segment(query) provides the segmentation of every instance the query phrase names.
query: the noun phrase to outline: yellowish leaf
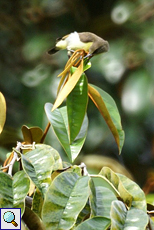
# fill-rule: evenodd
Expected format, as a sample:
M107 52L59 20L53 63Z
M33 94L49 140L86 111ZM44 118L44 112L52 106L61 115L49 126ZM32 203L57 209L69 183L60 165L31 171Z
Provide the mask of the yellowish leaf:
M28 193L29 197L30 196L34 193L35 189L35 185L32 181L31 179L30 181L30 185Z
M68 75L67 77L64 75L63 75L60 80L57 91L57 95L58 95L63 85L64 86L65 85L68 79Z
M91 99L94 103L104 118L110 129L115 139L118 146L119 149L120 147L120 142L119 135L117 129L114 124L109 113L107 108L99 92L94 88L88 84L88 94Z
M85 55L86 54L88 54L82 49L78 49L80 50L76 50L73 54L68 60L63 71L64 72L61 72L58 76L58 77L60 76L64 76L62 77L66 76L72 66L76 66L76 67L78 66Z
M67 76L66 78L67 73L68 75L72 66L79 66L77 65L81 62L81 58L82 56L83 50L78 50L73 53L73 54L68 60L63 71L56 77L58 77L62 76L60 82L58 86L57 92L57 96L58 94L61 89L66 83L70 76Z
M59 93L55 102L53 106L52 111L54 111L57 107L61 105L61 104L64 100L69 94L73 89L81 76L83 72L83 59L82 59L79 66L78 67L71 77L70 77L62 89Z
M73 60L73 62L72 60L69 64L68 61L65 67L64 71L59 74L58 77L62 76L66 76L66 75L69 71L72 66L73 66L76 61L77 60Z
M4 97L2 93L0 91L0 134L2 132L4 124L5 124L6 116L6 102Z

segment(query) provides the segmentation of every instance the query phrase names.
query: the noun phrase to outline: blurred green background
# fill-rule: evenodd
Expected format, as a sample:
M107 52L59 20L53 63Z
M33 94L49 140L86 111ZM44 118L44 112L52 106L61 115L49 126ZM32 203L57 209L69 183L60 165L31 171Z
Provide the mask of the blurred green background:
M113 138L109 130L94 105L90 101L88 106L89 128L88 135L84 146L81 155L93 154L93 158L97 155L108 156L114 158L127 168L132 174L135 180L143 187L153 171L154 167L154 52L154 0L121 0L117 1L113 0L18 0L11 1L7 0L0 0L0 91L4 94L7 104L7 118L4 130L0 138L0 157L1 165L4 160L7 152L11 151L12 147L16 146L16 141L22 140L21 128L23 124L30 126L39 126L44 129L47 123L47 121L44 111L44 105L47 101L53 103L55 99L58 82L57 76L63 69L67 60L67 55L66 51L61 51L52 56L47 55L47 50L53 47L56 38L75 31L80 32L87 31L92 32L100 36L109 42L110 46L109 52L92 58L92 67L87 72L88 81L100 87L111 95L117 104L121 116L123 128L126 136L125 143L121 154L119 157L117 147ZM51 131L47 137L46 143L51 145L59 150L65 159L65 155L58 144L55 137Z

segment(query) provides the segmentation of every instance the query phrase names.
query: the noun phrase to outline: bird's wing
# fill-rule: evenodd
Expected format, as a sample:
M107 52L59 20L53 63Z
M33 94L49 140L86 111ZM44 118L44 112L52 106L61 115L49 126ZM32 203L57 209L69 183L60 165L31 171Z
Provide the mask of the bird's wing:
M80 40L85 43L90 42L92 42L97 35L94 34L89 32L84 32L82 33L78 33L79 35Z

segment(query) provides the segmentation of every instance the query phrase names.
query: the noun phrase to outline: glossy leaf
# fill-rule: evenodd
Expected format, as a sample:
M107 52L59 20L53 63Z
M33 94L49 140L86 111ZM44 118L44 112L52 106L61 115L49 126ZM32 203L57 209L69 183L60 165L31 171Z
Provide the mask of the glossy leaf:
M11 176L6 173L5 173L1 171L0 172L0 208L8 208L13 207L13 195L12 182L13 184Z
M68 112L69 133L70 143L72 143L78 134L80 130L86 113L88 100L88 86L87 79L84 73L82 75L74 88L67 98L67 114Z
M30 182L27 176L24 171L20 171L16 173L15 174L13 177L13 195L14 199L13 206L15 208L21 208L21 214L23 214L25 206L25 198L29 190Z
M39 189L36 188L36 190L33 197L32 208L33 212L35 212L40 218L41 216L42 208L44 200L43 196Z
M72 163L74 160L78 155L84 143L86 137L88 125L88 119L86 115L79 133L74 142L70 144L68 130L68 120L66 107L63 107L59 109L57 109L52 112L51 113L52 105L53 104L47 103L45 105L45 111L49 121L50 122L57 137L59 141L66 153L69 158L69 159Z
M105 187L101 186L95 186L92 180L90 182L91 195L90 196L91 214L92 217L97 216L102 216L108 218L110 218L110 212L112 200L113 201L117 199L113 192L109 189Z
M73 74L68 80L64 86L59 93L55 102L53 106L52 111L54 111L57 107L61 105L61 104L64 100L69 94L73 89L81 76L83 72L83 60L82 60L79 66Z
M45 198L45 199L42 212L42 216L43 222L46 228L46 230L50 229L54 230L67 229L67 230L74 226L74 225L79 214L85 205L87 201L89 194L89 189L88 185L89 177L85 176L80 176L77 174L73 172L63 172L58 176L56 177L50 186Z
M114 193L116 197L120 197L120 194L116 187L109 181L111 180L109 180L104 176L102 174L99 174L95 175L91 175L92 178L95 185L95 186L99 186L104 187L108 189Z
M92 218L87 220L82 223L77 227L76 226L75 230L97 230L95 229L100 230L107 230L109 228L110 224L110 219L108 219L104 217L94 217Z
M2 132L4 124L5 124L6 116L6 102L4 97L2 93L0 91L0 134Z
M121 174L115 173L109 168L107 167L103 167L100 173L100 175L105 176L113 185L118 191L121 198L127 205L128 207L132 207L143 210L145 213L146 211L146 201L144 193L136 183L125 176Z
M83 68L83 72L84 72L90 68L91 68L91 63L88 59L84 59Z
M119 152L120 154L122 149L124 141L124 132L122 129L120 116L116 105L114 101L111 96L101 89L91 84L89 84L88 87L88 94L91 99L94 103L104 118L113 135L118 146Z
M33 165L29 159L24 155L23 154L21 158L22 162L22 165L24 170L33 182L38 189L43 193L41 185L39 182L38 178L37 177L37 173Z
M127 213L127 210L123 202L119 201L115 201L112 203L111 212L111 229L114 230L118 229L120 230L124 229L124 226Z
M22 127L22 135L23 133L24 140L26 143L26 144L30 143L28 144L32 144L33 142L38 143L40 143L43 133L42 129L41 129L38 127L32 127L30 128L24 125Z
M33 150L28 152L24 155L22 155L22 161L23 167L26 172L31 179L38 188L42 193L44 195L49 186L51 182L51 173L53 170L55 161L53 156L52 152L58 152L55 150L50 146L42 144L38 145L35 145L36 148Z
M145 195L143 191L136 183L125 176L121 174L117 174L121 182L124 187L129 193L130 195L131 193L132 199L133 197L131 207L135 207L133 208L144 210L142 211L147 212L147 208L146 199Z
M25 206L24 201L25 203L25 198L28 192L30 183L28 178L24 171L18 171L13 177L13 178L7 174L6 173L0 172L0 207L3 208L21 208L21 215L23 214Z
M112 202L111 211L111 230L118 230L137 229L146 229L149 219L148 215L143 211L139 209L133 208L132 208L127 211L126 207L123 202L119 201L114 201Z
M148 215L146 213L139 209L133 208L131 209L127 212L127 217L125 223L125 229L136 227L138 227L138 229L146 229L147 224L148 226L149 219Z

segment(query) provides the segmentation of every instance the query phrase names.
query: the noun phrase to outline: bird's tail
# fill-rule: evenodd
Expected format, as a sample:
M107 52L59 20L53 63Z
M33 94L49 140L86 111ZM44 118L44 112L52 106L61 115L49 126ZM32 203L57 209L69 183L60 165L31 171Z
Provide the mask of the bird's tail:
M53 48L48 51L48 54L52 55L53 54L54 54L60 50L56 47Z

